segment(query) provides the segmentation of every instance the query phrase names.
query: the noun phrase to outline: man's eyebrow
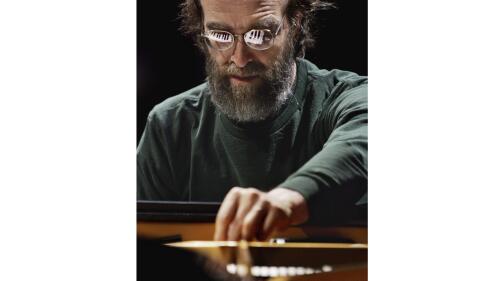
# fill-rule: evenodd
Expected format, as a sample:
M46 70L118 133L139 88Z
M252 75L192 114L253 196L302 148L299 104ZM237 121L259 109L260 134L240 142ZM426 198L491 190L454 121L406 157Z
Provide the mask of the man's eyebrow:
M279 22L275 19L271 17L269 17L254 23L250 25L249 30L252 29L268 29L272 31L274 31L278 28L279 24ZM226 24L219 22L207 22L206 24L206 28L210 30L223 30L232 32L232 27Z
M232 28L228 25L223 23L217 22L207 22L206 25L207 29L217 29L230 31L231 29Z
M255 23L250 26L250 29L268 29L274 31L278 28L279 24L279 21L272 17L268 17Z

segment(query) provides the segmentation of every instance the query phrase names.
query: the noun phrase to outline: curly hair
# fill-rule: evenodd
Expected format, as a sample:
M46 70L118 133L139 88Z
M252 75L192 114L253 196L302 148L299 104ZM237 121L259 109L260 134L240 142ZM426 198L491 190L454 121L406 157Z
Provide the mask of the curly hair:
M311 0L289 0L286 10L286 15L292 27L295 31L293 39L295 43L294 52L294 57L304 57L306 49L314 46L314 39L312 31L312 25L314 21L314 16L317 11L324 10L335 7L333 1ZM203 29L203 13L200 0L185 0L180 5L181 10L180 13L181 26L179 29L185 34L192 37L198 47L204 52L206 52L206 47L200 35Z

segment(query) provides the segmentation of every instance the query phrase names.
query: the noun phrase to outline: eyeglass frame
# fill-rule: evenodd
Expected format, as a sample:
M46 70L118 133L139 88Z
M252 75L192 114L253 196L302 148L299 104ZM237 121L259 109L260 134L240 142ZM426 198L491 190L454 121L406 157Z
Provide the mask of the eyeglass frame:
M272 33L271 30L267 29L251 29L242 34L234 34L231 32L225 30L221 30L215 29L207 30L203 33L200 34L200 36L206 38L210 40L208 37L207 32L212 31L218 31L230 34L234 38L231 42L231 45L228 47L224 49L219 49L215 47L212 47L209 43L205 41L205 43L209 48L213 48L216 50L221 51L225 51L230 49L235 45L234 43L238 40L235 38L241 37L243 38L242 40L246 46L252 49L253 50L262 51L270 49L274 44L274 40L281 30L286 14L282 16L282 18L280 23L277 28L275 33ZM248 32L254 31L256 30L260 31L261 30L268 31L273 35L272 40L272 41L268 47L264 49L257 49L247 44L247 43L244 38L244 37Z

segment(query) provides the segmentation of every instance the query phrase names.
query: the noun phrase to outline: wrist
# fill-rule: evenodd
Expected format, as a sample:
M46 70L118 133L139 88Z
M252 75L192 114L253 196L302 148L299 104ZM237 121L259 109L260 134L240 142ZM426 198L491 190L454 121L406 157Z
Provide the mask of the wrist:
M278 187L268 192L268 195L287 205L287 206L291 211L291 215L290 217L292 226L303 223L307 221L309 217L309 213L306 199L298 192L294 190L283 187Z

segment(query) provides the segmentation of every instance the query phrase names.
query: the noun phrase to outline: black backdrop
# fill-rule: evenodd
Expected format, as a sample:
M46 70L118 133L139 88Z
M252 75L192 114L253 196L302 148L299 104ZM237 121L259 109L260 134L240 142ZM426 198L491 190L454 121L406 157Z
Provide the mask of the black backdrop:
M178 18L180 0L160 1L138 0L137 5L137 126L137 142L143 131L147 115L154 105L169 97L180 93L204 81L203 58L193 45L191 40L178 32L179 22ZM331 69L335 68L353 71L362 75L367 75L367 0L336 0L337 9L319 12L316 24L316 48L306 51L306 57L321 68Z

